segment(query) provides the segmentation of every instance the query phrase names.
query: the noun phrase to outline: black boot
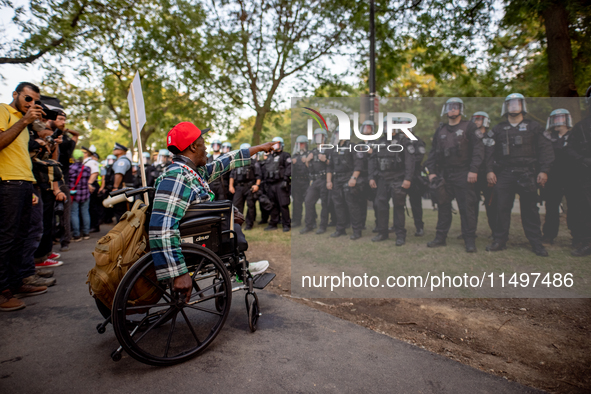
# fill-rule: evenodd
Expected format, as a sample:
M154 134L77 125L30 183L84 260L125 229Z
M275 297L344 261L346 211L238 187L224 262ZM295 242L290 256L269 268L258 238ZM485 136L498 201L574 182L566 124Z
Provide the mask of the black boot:
M336 231L329 236L335 238L342 236L342 235L346 235L346 231L337 231L339 230Z
M541 245L537 245L532 248L533 252L537 255L543 257L548 257L548 253L546 249Z
M433 248L439 247L446 246L446 241L445 239L441 239L436 237L433 241L428 242L427 245L428 247Z
M371 231L374 233L379 233L379 231L377 227L377 226Z
M277 225L273 225L269 224L268 226L264 228L264 231L268 231L277 230Z
M351 240L356 240L362 237L362 235L361 231L354 231L352 235L350 237Z
M492 244L487 246L486 249L486 251L494 252L497 251L505 250L506 248L506 244L503 242L495 240L494 239Z
M379 234L375 236L371 239L372 241L373 242L379 242L387 240L389 238L387 234Z
M322 234L326 232L327 230L326 228L320 227L319 227L317 231L316 230L315 234Z
M587 244L587 245L579 247L571 252L571 255L578 257L580 257L584 256L591 255L591 244Z
M475 240L472 238L465 238L465 244L466 252L469 253L476 253L477 249L476 250Z
M396 242L396 246L403 246L405 243L405 237L397 237Z
M416 229L415 236L418 237L424 236L424 229L422 228L418 228L420 229Z
M313 229L308 227L304 227L304 228L300 230L300 234L305 234L313 231Z

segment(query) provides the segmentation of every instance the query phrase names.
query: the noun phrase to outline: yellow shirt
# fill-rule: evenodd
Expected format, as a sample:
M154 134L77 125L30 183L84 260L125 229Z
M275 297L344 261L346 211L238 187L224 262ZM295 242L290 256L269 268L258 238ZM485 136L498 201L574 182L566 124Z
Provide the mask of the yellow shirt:
M35 181L32 171L32 162L28 151L29 139L29 130L25 127L16 139L4 149L0 150L0 178L3 180L12 180ZM22 114L8 104L0 104L0 132L6 131L22 118Z

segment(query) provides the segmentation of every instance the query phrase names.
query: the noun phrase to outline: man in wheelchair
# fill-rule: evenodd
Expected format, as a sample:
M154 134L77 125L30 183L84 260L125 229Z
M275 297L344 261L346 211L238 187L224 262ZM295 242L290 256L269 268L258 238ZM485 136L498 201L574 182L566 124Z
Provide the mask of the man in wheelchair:
M176 155L172 163L156 181L155 185L156 189L149 227L149 242L158 281L173 278L173 289L187 296L188 302L192 288L192 282L181 249L181 240L179 225L191 203L200 203L214 200L214 195L208 184L217 179L230 170L250 164L250 157L262 151L272 152L274 141L245 149L230 152L219 157L211 163L207 164L207 153L203 136L209 129L201 130L189 122L181 122L170 130L167 137L168 150ZM256 263L251 263L249 269L252 274L264 271L267 267L255 267ZM235 226L239 243L245 239L239 226Z

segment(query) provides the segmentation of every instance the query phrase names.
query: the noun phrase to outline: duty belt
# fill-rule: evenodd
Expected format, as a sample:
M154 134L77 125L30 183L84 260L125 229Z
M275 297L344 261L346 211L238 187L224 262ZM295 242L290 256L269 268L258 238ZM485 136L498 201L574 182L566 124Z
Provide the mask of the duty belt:
M311 180L315 180L326 176L326 172L324 170L323 172L317 173L316 174L310 173L309 175L309 179Z
M244 182L236 182L236 185L239 186L243 186L251 184L251 185L254 184L254 181L246 181Z

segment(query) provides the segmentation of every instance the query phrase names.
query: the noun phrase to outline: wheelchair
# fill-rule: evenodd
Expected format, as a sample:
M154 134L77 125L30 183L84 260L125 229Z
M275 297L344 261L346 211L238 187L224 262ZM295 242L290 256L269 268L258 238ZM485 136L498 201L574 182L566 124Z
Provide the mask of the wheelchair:
M106 331L106 326L111 322L120 347L112 352L111 357L115 362L121 359L123 350L133 358L143 363L156 366L167 366L183 362L200 354L211 344L221 330L229 314L233 293L246 290L245 301L250 331L255 333L260 313L258 298L254 289L264 289L275 276L274 272L252 276L248 269L248 263L244 254L248 246L245 241L241 242L234 228L233 205L229 200L192 204L180 224L182 251L193 285L190 300L186 303L186 296L173 291L173 279L157 281L151 253L144 254L126 273L117 288L111 310L96 299L97 307L106 320L97 326L97 331L102 334ZM112 193L112 197L119 195L130 197L154 190L148 186L137 189L127 188Z

